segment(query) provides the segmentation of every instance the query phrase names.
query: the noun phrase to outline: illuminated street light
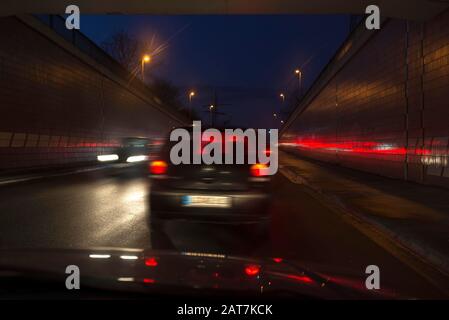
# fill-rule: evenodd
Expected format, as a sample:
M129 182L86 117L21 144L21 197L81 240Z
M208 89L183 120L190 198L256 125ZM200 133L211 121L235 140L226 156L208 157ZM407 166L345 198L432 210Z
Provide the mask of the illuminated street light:
M188 97L189 95L189 114L191 120L192 118L192 100L195 95L195 92L194 91L190 91Z
M144 83L144 71L145 63L149 63L151 60L151 59L150 55L146 54L142 57L141 64L141 68L142 80Z
M283 93L279 93L281 94L279 95L283 102L285 102L285 95Z
M276 118L277 116L276 112L275 114L274 112L273 117Z
M296 69L295 72L296 75L298 75L298 80L299 88L298 86L299 92L300 97L302 93L302 73L300 69Z
M210 113L210 119L211 127L213 127L214 123L214 115L213 111L215 107L212 103L209 107Z

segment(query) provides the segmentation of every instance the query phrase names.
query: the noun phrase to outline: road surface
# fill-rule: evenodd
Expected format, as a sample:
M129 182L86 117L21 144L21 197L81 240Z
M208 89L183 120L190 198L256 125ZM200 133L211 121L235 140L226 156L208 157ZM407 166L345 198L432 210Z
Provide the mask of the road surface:
M190 224L174 222L168 224L164 235L151 234L147 221L149 213L146 197L151 187L150 182L142 172L127 168L110 167L105 169L70 175L47 178L0 186L0 248L81 248L104 247L148 248L221 253L248 256L282 257L302 262L307 265L324 265L330 270L343 270L349 274L359 276L364 283L366 266L373 264L379 266L381 273L381 285L417 298L439 297L438 291L420 275L353 227L302 189L304 187L292 183L279 173L274 179L272 211L273 217L270 239L265 241L250 236L239 227L212 225Z

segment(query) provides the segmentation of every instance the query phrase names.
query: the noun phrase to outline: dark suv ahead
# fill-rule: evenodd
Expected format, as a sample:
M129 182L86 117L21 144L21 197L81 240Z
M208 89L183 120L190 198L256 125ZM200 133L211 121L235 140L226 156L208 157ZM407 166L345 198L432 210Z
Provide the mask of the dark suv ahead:
M159 157L149 164L151 181L150 200L150 222L153 228L161 227L164 221L172 219L216 223L243 224L258 224L256 229L260 232L266 232L270 222L270 185L271 177L264 174L266 166L260 163L252 164L185 164L173 165L170 160L170 149L175 143L167 139ZM235 152L235 140L232 144Z

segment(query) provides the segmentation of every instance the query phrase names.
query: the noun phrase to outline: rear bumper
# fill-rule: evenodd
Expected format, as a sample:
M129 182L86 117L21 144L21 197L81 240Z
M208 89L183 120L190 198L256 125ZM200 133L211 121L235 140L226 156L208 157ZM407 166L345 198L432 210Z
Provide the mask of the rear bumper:
M260 191L234 192L198 190L169 190L153 189L150 193L150 198L151 218L163 220L184 220L204 222L233 223L258 223L270 220L269 208L271 197L268 193ZM187 207L182 205L182 197L186 195L217 196L226 196L231 198L231 206L228 208L219 208Z

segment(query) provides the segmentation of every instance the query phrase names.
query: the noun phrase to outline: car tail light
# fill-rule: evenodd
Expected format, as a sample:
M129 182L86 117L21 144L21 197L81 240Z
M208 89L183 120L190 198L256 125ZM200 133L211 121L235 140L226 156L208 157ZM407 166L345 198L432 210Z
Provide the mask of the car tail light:
M164 161L152 161L150 164L150 173L156 175L161 175L166 173L167 171L168 166L166 162Z
M145 265L149 267L156 267L158 265L158 261L154 257L150 257L145 259Z
M267 165L259 163L255 163L257 164L252 165L250 169L251 175L255 177L267 176L267 170L268 169Z
M247 265L244 270L246 275L251 276L257 276L260 272L260 266L256 265Z

